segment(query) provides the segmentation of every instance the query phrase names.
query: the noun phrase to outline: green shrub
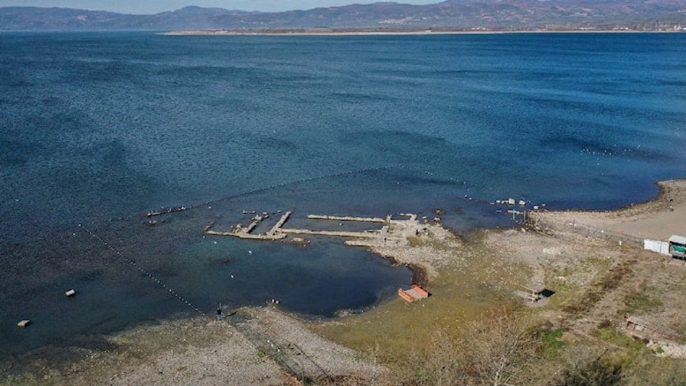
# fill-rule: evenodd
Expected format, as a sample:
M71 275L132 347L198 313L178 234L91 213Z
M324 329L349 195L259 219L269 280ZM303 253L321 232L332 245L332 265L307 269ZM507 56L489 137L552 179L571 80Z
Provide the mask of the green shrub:
M640 342L638 342L632 338L621 332L612 326L599 327L594 331L594 335L600 339L615 345L618 346L627 348L635 352L639 352L645 349L645 346ZM605 324L601 322L601 325Z
M561 339L564 333L564 329L554 329L544 332L541 336L542 351L547 355L555 355L559 353L562 348L567 344Z

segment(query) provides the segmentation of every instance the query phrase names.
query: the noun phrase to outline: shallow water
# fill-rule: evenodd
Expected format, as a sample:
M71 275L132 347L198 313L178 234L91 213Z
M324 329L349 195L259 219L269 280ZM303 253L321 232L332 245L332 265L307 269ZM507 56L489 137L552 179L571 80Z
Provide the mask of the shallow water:
M432 209L445 208L444 223L457 230L510 225L509 217L497 213L488 202L513 196L552 208L612 208L651 198L657 191L654 181L686 175L686 153L683 149L686 117L686 41L681 34L555 34L371 37L172 37L141 33L0 34L0 233L0 341L4 352L16 352L46 344L73 344L152 318L161 318L192 310L147 275L152 275L202 311L210 314L219 302L228 307L280 299L284 308L312 316L333 316L337 310L362 308L392 299L398 286L409 285L412 274L360 249L342 247L340 240L318 239L309 247L202 237L202 228L213 221L226 226L248 220L240 211L294 210L294 227L309 213L374 216L411 212L433 217ZM145 225L144 212L170 205L194 207L153 228ZM32 327L23 331L14 326L22 318L35 320ZM76 298L66 299L63 292L74 287L80 292Z

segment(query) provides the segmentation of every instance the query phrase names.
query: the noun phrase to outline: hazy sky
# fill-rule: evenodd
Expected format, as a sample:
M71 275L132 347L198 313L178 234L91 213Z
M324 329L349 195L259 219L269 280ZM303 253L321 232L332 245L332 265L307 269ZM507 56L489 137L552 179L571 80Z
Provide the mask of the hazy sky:
M278 11L298 9L308 9L320 7L337 6L355 3L371 3L382 0L113 0L0 0L0 7L11 6L31 6L77 8L95 10L104 10L125 13L147 14L178 9L190 5L195 5L205 7L215 7L253 11ZM426 4L439 2L442 0L396 0L396 2L414 4Z

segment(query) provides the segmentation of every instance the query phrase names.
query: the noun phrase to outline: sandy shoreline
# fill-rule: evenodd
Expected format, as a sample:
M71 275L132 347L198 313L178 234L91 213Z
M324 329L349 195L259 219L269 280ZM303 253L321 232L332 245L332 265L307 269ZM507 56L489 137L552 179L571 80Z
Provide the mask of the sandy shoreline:
M614 210L604 211L570 211L542 212L534 213L532 217L557 226L587 227L607 231L640 239L666 240L672 235L686 235L686 180L670 180L657 183L660 191L657 197L649 201Z
M104 338L106 349L71 348L69 356L60 354L63 349L45 348L0 364L0 383L25 384L86 385L101 383L117 385L134 384L172 384L299 385L308 379L337 384L394 384L397 380L388 367L379 365L376 358L362 352L381 341L390 353L405 336L406 326L411 323L417 337L427 336L448 323L443 316L456 314L461 309L456 297L465 292L455 285L498 287L501 292L536 282L554 290L553 305L541 314L579 339L586 339L601 321L623 326L624 300L639 288L648 296L659 297L663 307L635 311L640 317L673 331L686 341L686 323L681 319L686 306L680 295L686 287L686 270L663 256L589 234L575 232L574 225L593 227L638 238L647 237L664 240L672 234L686 235L686 183L685 179L660 182L660 194L652 201L604 212L582 211L538 212L531 216L553 226L538 232L525 228L475 231L469 239L456 236L438 224L399 223L393 243L379 242L352 244L365 247L397 264L408 265L414 272L413 281L424 286L439 284L436 295L418 304L407 305L400 300L394 300L358 315L350 315L327 322L305 322L274 307L251 308L236 310L238 318L219 322L204 317L183 319L138 327ZM606 284L617 272L622 272L622 280L609 289ZM71 359L51 362L48 358L60 356ZM601 294L595 293L598 283L604 284ZM674 351L678 356L682 349L676 344ZM465 282L453 283L454 276ZM318 333L311 332L314 324Z

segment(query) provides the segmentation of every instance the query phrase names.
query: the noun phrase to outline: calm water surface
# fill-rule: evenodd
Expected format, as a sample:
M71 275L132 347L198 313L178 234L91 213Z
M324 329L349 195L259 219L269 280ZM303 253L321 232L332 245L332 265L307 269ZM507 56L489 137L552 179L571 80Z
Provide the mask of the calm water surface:
M168 37L142 33L0 34L0 352L13 353L44 345L97 344L97 336L141 322L191 310L146 275L151 274L202 311L211 313L218 303L231 307L280 299L284 308L306 315L331 317L339 310L359 310L393 298L397 287L411 284L411 273L359 249L345 248L339 240L317 239L308 247L203 237L202 228L213 221L227 226L249 218L240 212L292 210L296 226L310 213L376 216L402 212L430 215L433 208L446 208L445 223L457 230L510 225L488 202L511 196L555 208L612 208L647 199L656 194L655 180L686 176L686 37L682 34L555 34L384 37ZM145 225L144 212L170 205L194 207L153 228ZM20 330L15 324L24 317L35 321L30 329ZM66 299L64 292L73 287L81 293L75 299Z

